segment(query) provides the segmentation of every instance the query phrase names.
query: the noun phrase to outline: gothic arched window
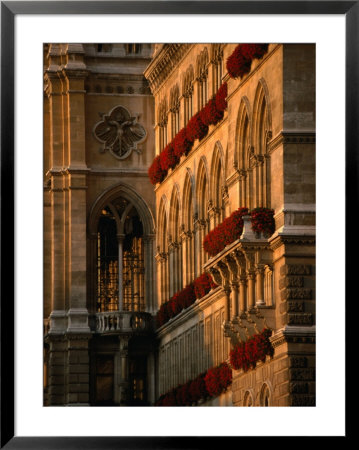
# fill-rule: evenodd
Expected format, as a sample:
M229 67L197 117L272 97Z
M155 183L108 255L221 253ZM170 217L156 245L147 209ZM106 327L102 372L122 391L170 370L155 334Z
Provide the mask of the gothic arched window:
M179 91L178 84L171 89L170 98L171 123L171 135L173 139L176 134L177 134L180 128L180 106Z
M158 136L159 150L161 151L166 147L167 143L167 124L168 120L167 113L167 104L166 99L164 99L160 102L158 110Z
M142 222L135 207L124 198L118 198L102 209L97 228L97 303L96 308L98 312L113 311L145 311L145 297L143 228Z
M260 397L260 405L266 407L270 406L270 393L269 388L267 384L264 384L262 387Z
M193 114L193 103L192 99L193 95L193 78L194 80L193 68L191 65L187 70L184 77L183 82L183 86L184 108L184 125L186 125Z
M221 44L213 44L212 51L213 76L213 94L215 94L218 90L222 83L222 71L223 49Z
M207 80L208 74L208 53L206 47L200 54L197 59L197 79L198 85L197 83L198 89L198 110L201 110L207 102L208 96Z

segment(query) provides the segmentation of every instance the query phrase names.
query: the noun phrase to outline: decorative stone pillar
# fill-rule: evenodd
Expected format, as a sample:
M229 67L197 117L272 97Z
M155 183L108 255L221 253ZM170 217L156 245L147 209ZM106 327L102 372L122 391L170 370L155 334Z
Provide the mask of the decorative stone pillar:
M147 235L143 237L144 247L145 277L145 300L146 310L154 315L157 309L153 299L155 298L154 294L156 291L155 285L154 266L153 261L155 234L151 235Z
M230 308L231 300L230 298L231 290L229 286L228 286L224 288L225 296L226 296L225 303L224 319L227 324L230 320Z
M232 288L232 318L237 318L238 316L238 305L239 307L238 300L239 289L238 278L238 266L234 254L230 255L232 256L227 256L225 260L231 275L231 284L230 284Z
M229 215L229 200L228 185L227 187L226 185L222 187L222 195L223 205L225 213L225 217L228 217Z
M119 311L123 311L123 293L124 295L123 288L123 243L125 238L125 234L119 234L118 236L117 234L118 246L118 309Z
M156 310L163 301L162 294L162 259L159 246L158 248L157 246L157 252L155 256L156 263L156 267L157 287L157 293L158 305L156 305Z
M204 256L203 243L204 235L207 223L205 219L198 219L197 213L194 217L194 228L196 237L195 254L197 257L196 266L195 277L197 277L203 272Z
M240 170L239 170L240 190L240 206L246 207L245 206L247 205L246 198L246 171L242 169Z
M129 343L130 336L126 335L121 335L119 338L119 351L115 358L115 403L121 406L127 406L129 399L129 363L128 359L129 351L128 347Z
M222 285L226 296L225 305L224 318L226 324L230 321L230 312L231 302L230 295L231 291L230 286L230 273L227 266L224 262L220 261L216 266L216 268L220 274L220 275L222 279ZM213 273L213 271L210 272Z
M242 276L240 278L240 288L239 293L240 291L239 302L239 307L240 313L239 311L240 316L242 316L246 310L246 287L247 289L246 278Z
M260 306L265 304L264 297L264 266L262 265L258 265L257 268L256 280L257 294L256 305Z
M232 315L233 318L237 318L239 314L238 308L239 304L239 284L237 281L233 281L231 284L232 290Z
M64 155L64 163L66 167L63 172L68 186L67 196L68 210L68 227L71 231L68 236L65 245L68 250L67 266L69 306L68 315L68 332L79 333L86 333L90 331L88 324L86 267L86 235L87 219L86 204L87 176L85 134L85 96L84 81L88 74L84 60L84 50L82 44L67 44L62 74L65 84L65 100L67 104L65 115L67 142L67 150Z
M253 271L249 271L248 274L248 311L250 311L254 309L255 303L255 274Z

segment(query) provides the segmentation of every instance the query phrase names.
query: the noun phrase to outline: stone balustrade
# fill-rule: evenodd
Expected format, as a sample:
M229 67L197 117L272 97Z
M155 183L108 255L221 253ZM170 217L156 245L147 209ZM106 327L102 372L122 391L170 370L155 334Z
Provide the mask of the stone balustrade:
M112 312L102 312L96 314L96 332L101 334L146 333L153 331L153 320L151 314L142 312L110 311Z
M254 233L250 233L249 224L245 224L242 236L206 262L204 268L212 277L215 283L222 286L226 297L223 329L226 337L230 338L233 344L244 341L254 334L258 333L265 327L269 326L273 315L274 300L272 251L270 250L268 240L254 235Z

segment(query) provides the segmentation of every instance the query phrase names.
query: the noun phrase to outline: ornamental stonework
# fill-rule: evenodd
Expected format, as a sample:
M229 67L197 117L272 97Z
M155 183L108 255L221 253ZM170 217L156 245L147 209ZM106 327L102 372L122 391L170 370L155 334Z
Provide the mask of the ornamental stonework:
M305 288L289 288L281 291L281 298L282 300L295 299L305 299L310 300L311 298L311 289Z
M303 287L304 283L304 277L302 276L286 276L288 277L281 278L279 281L279 288L282 289L288 287Z
M286 264L281 267L280 272L282 276L285 275L310 275L311 271L311 267L310 265L292 264Z
M292 395L291 400L291 406L315 406L315 396L313 395L302 395L298 394L296 395Z
M117 106L110 111L109 113L102 116L102 120L95 125L93 133L96 139L103 144L101 152L109 151L115 158L122 160L130 156L133 150L140 154L140 150L136 147L139 143L143 142L146 137L146 131L142 125L137 122L137 116L131 116L128 110L122 106Z

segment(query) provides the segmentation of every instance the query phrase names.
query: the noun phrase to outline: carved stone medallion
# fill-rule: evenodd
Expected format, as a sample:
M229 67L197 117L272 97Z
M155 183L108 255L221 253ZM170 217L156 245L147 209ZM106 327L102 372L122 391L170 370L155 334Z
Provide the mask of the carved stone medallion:
M131 155L133 149L140 154L140 150L137 149L137 144L141 143L146 137L146 131L143 126L137 123L137 117L131 115L127 109L122 106L115 106L108 114L104 114L101 121L95 125L93 133L96 139L104 145L101 151L104 152L108 150L114 156L119 159L124 159Z

